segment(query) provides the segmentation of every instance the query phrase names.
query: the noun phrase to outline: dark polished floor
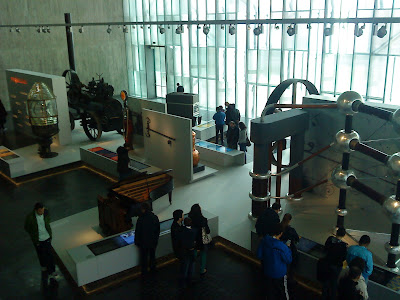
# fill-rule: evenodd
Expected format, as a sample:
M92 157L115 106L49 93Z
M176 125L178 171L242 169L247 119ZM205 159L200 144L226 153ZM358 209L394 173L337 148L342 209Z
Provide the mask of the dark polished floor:
M30 212L34 203L41 200L51 212L52 220L57 220L96 206L96 195L101 194L105 195L107 188L110 184L106 179L85 169L79 169L23 184L18 187L12 185L0 177L0 201L1 205L0 216L0 299L77 299L82 298L74 286L62 276L58 282L58 287L42 287L40 268L32 243L23 228L25 215ZM191 288L183 291L178 288L177 281L177 264L173 264L159 270L155 277L149 278L145 281L138 279L125 282L118 286L88 297L90 299L189 299L259 299L261 282L258 270L252 265L219 249L213 249L209 251L208 266L208 275ZM302 295L296 299L315 299L315 296L297 287L297 295Z

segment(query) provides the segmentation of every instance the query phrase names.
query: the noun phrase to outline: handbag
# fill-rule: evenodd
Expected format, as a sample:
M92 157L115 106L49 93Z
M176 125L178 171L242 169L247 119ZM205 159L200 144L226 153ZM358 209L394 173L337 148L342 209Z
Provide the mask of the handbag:
M246 137L246 145L247 147L251 146L251 143L248 137Z
M202 227L202 232L201 230L202 236L202 243L205 245L207 245L211 243L212 239L211 235L206 233L206 231L205 227Z

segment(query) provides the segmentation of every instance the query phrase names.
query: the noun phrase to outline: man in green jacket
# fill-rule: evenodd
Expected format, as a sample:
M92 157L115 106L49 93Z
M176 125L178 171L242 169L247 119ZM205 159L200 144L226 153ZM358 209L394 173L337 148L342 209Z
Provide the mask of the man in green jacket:
M47 272L49 275L49 279L56 279L55 265L53 256L52 251L53 249L51 243L52 235L52 231L50 225L50 218L48 210L44 208L44 204L37 202L34 207L34 210L26 216L24 228L26 232L27 231L31 238L37 253L41 267L42 267L42 272Z

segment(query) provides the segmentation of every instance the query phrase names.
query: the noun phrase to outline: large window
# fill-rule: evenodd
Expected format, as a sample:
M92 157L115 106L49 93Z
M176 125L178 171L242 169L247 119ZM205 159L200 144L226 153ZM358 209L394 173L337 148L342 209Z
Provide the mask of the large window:
M199 94L200 104L203 109L213 110L226 101L234 103L244 116L251 118L259 116L271 92L282 81L289 78L307 79L315 84L322 94L337 95L349 89L359 92L368 101L400 104L400 24L357 24L364 32L356 38L354 24L296 24L296 34L289 36L286 31L291 24L277 24L263 25L263 32L257 36L252 32L257 25L236 25L236 34L229 34L229 25L210 25L208 35L203 34L203 26L184 24L189 20L218 20L241 19L357 18L368 17L400 17L400 1L392 0L175 0L124 0L125 21L182 21L183 32L176 35L176 25L165 26L165 33L161 34L157 26L137 26L131 29L126 40L130 94L147 98L147 81L146 72L155 72L157 97L165 97L166 93L174 91L177 83L183 84L185 91ZM155 70L146 70L145 48L149 46L158 46L155 57ZM381 38L377 36L377 30L386 25L387 34ZM287 91L284 96L287 101L291 101L291 91ZM332 35L327 31L332 26Z

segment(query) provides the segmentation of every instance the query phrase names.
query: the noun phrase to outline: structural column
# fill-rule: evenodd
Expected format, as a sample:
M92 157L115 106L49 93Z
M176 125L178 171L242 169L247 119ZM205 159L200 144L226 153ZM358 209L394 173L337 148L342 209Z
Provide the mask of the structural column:
M392 226L390 242L389 243L385 245L385 247L388 253L387 266L389 268L397 268L396 263L396 257L400 252L399 238L400 230L400 221L398 217L394 216L392 218ZM393 202L394 206L399 207L400 205L400 179L399 181L398 179L395 200L398 202Z

